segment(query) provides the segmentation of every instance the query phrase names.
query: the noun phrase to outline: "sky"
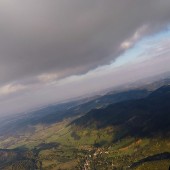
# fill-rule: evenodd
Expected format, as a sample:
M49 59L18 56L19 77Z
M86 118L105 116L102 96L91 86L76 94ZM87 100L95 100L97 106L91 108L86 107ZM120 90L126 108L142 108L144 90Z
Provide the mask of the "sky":
M159 74L170 71L170 45L170 0L70 0L1 0L0 3L0 99L0 115L13 114L19 112L25 112L37 107L46 105L88 94L92 94L100 90L114 87Z

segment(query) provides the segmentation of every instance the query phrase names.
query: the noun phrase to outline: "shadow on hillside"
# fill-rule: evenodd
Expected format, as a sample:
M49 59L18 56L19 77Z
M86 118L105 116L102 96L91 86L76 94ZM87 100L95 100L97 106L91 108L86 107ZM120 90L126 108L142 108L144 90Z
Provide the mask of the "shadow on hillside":
M119 140L127 136L138 137L151 137L158 134L166 135L166 134L170 129L170 86L165 86L152 93L151 95L143 99L134 100L121 102L122 103L113 104L106 108L93 110L84 116L72 122L72 126L77 126L80 128L92 128L101 129L110 126L116 129L116 139Z
M169 152L166 152L162 153L150 156L143 159L137 162L133 163L130 167L130 168L134 168L138 166L139 166L144 163L156 161L165 160L169 160L170 158L170 153Z
M49 150L55 148L57 148L61 145L58 143L53 142L49 143L43 143L39 144L35 149L34 147L34 152L38 154L40 151L45 150Z

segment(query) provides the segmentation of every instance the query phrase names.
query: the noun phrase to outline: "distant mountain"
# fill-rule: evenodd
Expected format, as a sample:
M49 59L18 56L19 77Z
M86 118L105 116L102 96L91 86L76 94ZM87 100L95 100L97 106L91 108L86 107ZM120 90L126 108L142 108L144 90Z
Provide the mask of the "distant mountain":
M1 133L0 138L0 144L2 149L0 151L0 169L5 170L34 170L69 169L82 170L84 165L88 165L98 170L107 169L135 169L146 170L155 169L154 167L158 167L157 169L168 169L170 157L169 158L170 142L169 138L170 126L170 85L160 87L153 92L141 88L127 91L110 93L106 95L65 103L58 105L54 105L23 115L18 115L1 123L0 128Z
M77 126L81 128L94 128L99 129L104 128L108 126L119 127L117 133L117 140L126 136L151 136L157 133L161 132L162 135L170 130L170 86L163 86L152 93L147 97L143 99L131 100L125 101L110 105L108 107L101 109L95 109L91 111L85 115L80 118L73 121L71 125Z
M14 133L13 131L15 128L15 131L19 132L27 130L31 131L35 129L33 129L27 126L31 125L35 125L41 123L46 124L50 124L62 121L64 119L69 118L73 118L76 116L80 116L88 112L93 109L98 109L107 107L108 105L123 101L125 101L135 99L139 99L143 98L147 96L153 91L161 86L170 84L170 78L161 74L161 76L157 77L155 77L155 81L147 79L139 81L135 83L134 83L114 89L109 89L107 93L105 95L101 95L78 99L74 101L66 102L58 104L50 105L47 107L42 108L24 114L20 114L12 116L9 116L0 120L0 135L6 134L10 134L10 135ZM163 78L160 77L163 76Z
M123 90L123 91L127 90L126 91L133 89L133 90L136 89L145 89L151 91L153 91L161 87L166 85L170 85L170 72L165 72L167 73L163 73L159 75L153 76L146 78L138 80L137 81L125 84L119 86L114 88L107 89L108 93L112 93L116 91L119 92Z
M123 101L134 99L138 99L146 97L150 92L146 90L140 89L138 90L133 90L127 91L101 96L97 96L93 98L83 99L76 101L49 106L45 108L38 110L22 115L18 115L15 117L10 118L6 120L2 120L2 122L0 126L0 135L16 135L16 133L20 134L27 131L32 132L34 131L34 128L29 126L32 125L41 124L45 124L47 125L62 121L69 118L74 120L76 116L81 116L93 109L98 108L103 108L111 104Z

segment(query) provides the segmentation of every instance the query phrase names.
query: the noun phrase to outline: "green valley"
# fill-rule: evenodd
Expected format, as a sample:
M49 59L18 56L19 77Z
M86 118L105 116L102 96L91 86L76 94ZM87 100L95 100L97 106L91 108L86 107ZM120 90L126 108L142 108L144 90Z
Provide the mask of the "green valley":
M7 119L11 124L12 129L5 129L6 125L3 126L5 133L1 132L0 148L2 148L1 155L1 169L8 170L8 169L21 170L33 169L46 170L70 170L74 169L81 170L90 170L131 169L138 170L151 169L155 167L160 170L167 170L170 165L170 140L169 136L170 130L170 86L164 86L151 93L146 90L137 90L106 95L97 99L91 99L88 101L75 102L68 104L61 104L54 108L54 106L36 111L27 115L27 118L23 117L14 121ZM19 129L16 133L14 127ZM107 104L112 101L112 104ZM31 116L34 113L35 117ZM100 109L98 107L100 103Z

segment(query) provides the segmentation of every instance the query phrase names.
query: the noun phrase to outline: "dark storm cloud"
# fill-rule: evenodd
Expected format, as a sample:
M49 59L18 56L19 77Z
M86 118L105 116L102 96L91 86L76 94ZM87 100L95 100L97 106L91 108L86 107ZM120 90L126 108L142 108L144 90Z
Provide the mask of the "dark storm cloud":
M11 0L1 0L0 3L0 80L1 84L9 83L15 81L29 78L38 76L42 74L57 72L57 78L65 77L74 74L80 74L88 71L98 66L108 63L116 58L118 54L126 49L119 49L122 43L129 48L133 43L129 45L125 40L130 40L134 41L143 36L164 26L169 22L170 16L170 0ZM143 26L147 26L147 29L141 32L136 39L133 39L134 33Z

